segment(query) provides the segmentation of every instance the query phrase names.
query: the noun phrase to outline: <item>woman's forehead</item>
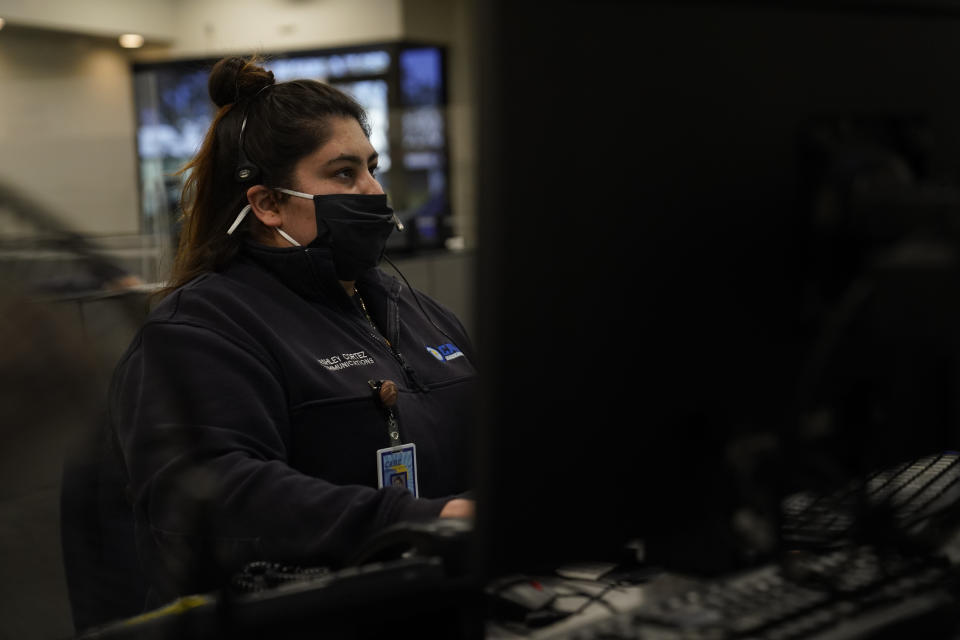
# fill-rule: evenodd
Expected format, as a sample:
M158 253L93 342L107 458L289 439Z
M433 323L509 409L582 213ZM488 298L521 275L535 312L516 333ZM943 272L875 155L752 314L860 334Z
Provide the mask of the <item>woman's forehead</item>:
M311 155L324 162L342 155L358 156L364 158L364 162L370 155L375 155L376 151L359 123L355 119L348 117L335 117L328 121L329 138L326 142L315 150Z

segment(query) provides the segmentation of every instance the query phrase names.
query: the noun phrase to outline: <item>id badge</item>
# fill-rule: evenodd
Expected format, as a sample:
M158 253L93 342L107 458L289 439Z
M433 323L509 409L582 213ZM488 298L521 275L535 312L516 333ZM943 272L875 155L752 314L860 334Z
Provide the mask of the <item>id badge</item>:
M410 443L377 450L378 476L379 487L396 486L404 487L411 491L415 497L419 497L416 456L416 452L414 443Z

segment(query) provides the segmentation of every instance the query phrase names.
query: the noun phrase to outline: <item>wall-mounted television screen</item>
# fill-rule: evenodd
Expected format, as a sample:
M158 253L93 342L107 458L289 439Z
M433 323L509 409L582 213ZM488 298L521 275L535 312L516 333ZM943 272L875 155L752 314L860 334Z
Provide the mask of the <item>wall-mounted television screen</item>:
M388 43L333 49L265 54L265 67L273 72L277 81L310 78L327 82L353 95L367 110L372 130L371 141L380 155L378 176L394 208L405 226L405 232L392 234L387 247L394 254L441 248L451 233L446 111L445 50L440 46L408 43ZM207 77L216 59L137 63L133 68L141 199L141 227L144 234L177 234L180 193L185 176L176 173L196 153L216 110L207 92Z

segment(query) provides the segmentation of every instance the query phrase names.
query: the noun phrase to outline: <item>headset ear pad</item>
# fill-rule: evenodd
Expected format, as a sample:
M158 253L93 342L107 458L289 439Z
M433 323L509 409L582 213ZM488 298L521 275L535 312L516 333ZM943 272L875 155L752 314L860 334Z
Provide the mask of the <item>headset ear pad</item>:
M249 182L257 178L259 171L258 167L250 162L241 149L239 155L238 164L235 173L235 179L239 182Z

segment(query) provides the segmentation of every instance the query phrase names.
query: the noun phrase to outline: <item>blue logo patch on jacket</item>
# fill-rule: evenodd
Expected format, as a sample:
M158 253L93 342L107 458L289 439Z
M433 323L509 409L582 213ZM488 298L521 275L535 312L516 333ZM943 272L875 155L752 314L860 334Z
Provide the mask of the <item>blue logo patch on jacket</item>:
M442 362L451 360L460 357L464 355L460 349L451 343L447 343L434 347L426 347L426 350L438 360Z

